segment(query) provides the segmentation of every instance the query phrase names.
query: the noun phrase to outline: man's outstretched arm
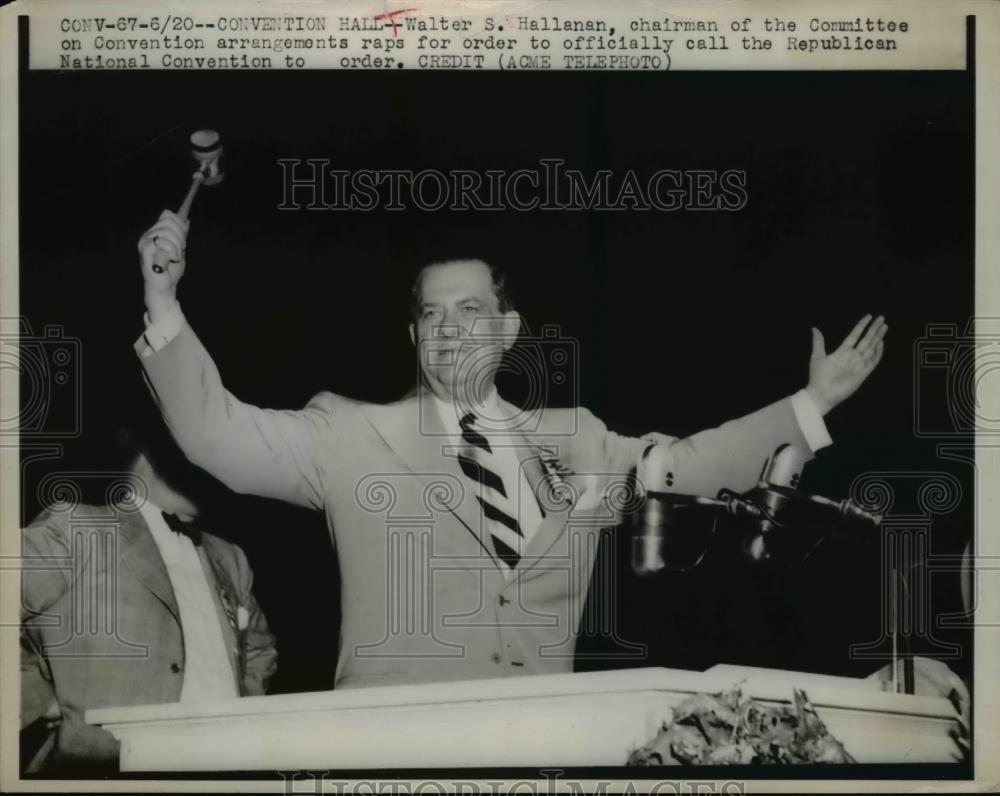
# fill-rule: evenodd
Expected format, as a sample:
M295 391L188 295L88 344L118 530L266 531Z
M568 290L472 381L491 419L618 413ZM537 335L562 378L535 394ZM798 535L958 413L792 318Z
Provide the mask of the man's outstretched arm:
M186 456L235 491L286 500L301 505L319 508L323 501L317 450L334 433L333 412L315 405L300 411L265 410L242 402L226 390L214 362L184 318L177 300L177 287L185 269L185 249L188 224L169 211L164 211L155 225L143 234L138 245L144 283L147 329L135 344L149 385L171 431ZM154 268L154 257L160 251L170 258L164 269Z
M822 334L814 328L807 387L790 397L743 417L683 439L659 438L654 448L645 452L644 469L657 483L646 484L647 488L713 497L722 487L744 492L756 484L765 460L782 444L795 445L808 457L831 442L822 418L856 391L874 370L882 356L887 325L882 315L874 319L868 315L860 320L838 348L830 354L826 352ZM661 474L670 473L671 484L659 483Z
M650 433L639 439L620 436L608 431L601 422L593 435L603 441L604 449L601 460L618 471L626 471L638 462L648 489L714 497L722 487L742 492L756 486L765 460L782 444L797 446L807 458L831 441L822 417L855 392L874 370L882 356L887 325L881 316L873 320L869 314L859 321L840 347L828 354L819 330L813 329L813 345L807 386L793 395L747 415L685 438Z

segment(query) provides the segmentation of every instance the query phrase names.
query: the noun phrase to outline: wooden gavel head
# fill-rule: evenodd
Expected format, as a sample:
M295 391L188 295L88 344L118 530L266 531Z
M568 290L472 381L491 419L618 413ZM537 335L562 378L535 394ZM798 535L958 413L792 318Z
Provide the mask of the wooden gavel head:
M220 137L217 131L204 129L195 131L191 136L192 155L203 178L202 182L206 185L213 185L221 182L224 176L221 166L221 159L223 150Z
M222 147L219 134L213 130L197 130L191 136L192 155L199 168L193 175L189 189L176 214L182 221L187 219L192 203L200 185L215 185L222 181L224 175L221 167ZM161 250L155 255L152 270L156 273L163 273L169 264L168 256Z

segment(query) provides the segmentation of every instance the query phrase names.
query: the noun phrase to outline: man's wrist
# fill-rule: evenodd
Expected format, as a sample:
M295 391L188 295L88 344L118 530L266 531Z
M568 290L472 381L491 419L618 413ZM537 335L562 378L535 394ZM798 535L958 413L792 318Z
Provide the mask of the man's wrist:
M815 400L806 388L791 396L791 405L801 432L812 454L833 443L826 426L820 409Z
M805 391L813 401L816 408L822 417L830 412L833 407L827 398L823 395L821 391L813 385L810 384L806 386Z
M155 324L172 315L176 310L177 302L174 294L165 294L159 293L153 294L147 293L145 297L145 304L151 324Z
M144 317L145 330L136 341L135 346L136 353L143 358L151 356L168 345L180 332L186 322L179 304L174 300L172 305L168 308L163 308L158 301L147 301L147 311Z

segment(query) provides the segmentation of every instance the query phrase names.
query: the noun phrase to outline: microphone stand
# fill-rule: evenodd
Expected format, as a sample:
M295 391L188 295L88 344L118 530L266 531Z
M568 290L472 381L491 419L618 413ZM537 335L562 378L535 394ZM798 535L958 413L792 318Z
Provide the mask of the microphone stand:
M891 576L890 605L891 637L892 641L891 684L893 693L915 694L915 671L910 634L901 632L904 611L907 606L912 610L908 580L905 574L900 571L897 563L893 568ZM902 669L902 683L898 675Z

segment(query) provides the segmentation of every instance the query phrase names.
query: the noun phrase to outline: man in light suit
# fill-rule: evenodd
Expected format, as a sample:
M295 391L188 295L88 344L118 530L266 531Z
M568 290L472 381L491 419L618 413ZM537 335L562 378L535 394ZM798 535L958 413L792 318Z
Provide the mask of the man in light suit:
M341 563L343 617L336 687L378 685L572 671L578 627L601 530L616 523L619 487L644 454L669 463L664 482L645 487L714 496L722 486L741 491L754 486L765 458L784 442L812 451L830 442L821 416L856 390L881 359L885 320L864 318L837 351L827 356L817 330L807 388L748 416L682 440L658 435L652 452L650 441L617 435L585 408L522 411L498 397L493 383L501 358L517 337L521 319L508 300L501 275L481 261L454 261L427 266L416 281L410 332L419 356L420 383L414 394L388 406L364 403L326 392L298 411L265 410L243 403L225 389L215 364L180 311L175 289L183 273L187 224L168 211L139 240L148 326L136 344L149 384L175 438L189 458L236 491L277 498L324 511Z
M209 701L263 693L276 665L275 643L251 590L253 574L241 549L201 530L194 521L200 512L193 502L152 465L153 457L129 432L123 443L133 449L127 487L108 506L71 502L53 504L24 529L21 623L21 705L22 747L22 763L26 773L97 775L116 771L119 744L110 733L85 723L86 709L184 701Z

